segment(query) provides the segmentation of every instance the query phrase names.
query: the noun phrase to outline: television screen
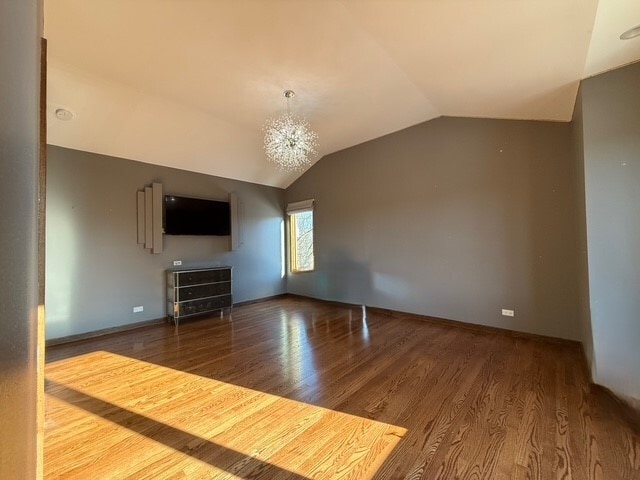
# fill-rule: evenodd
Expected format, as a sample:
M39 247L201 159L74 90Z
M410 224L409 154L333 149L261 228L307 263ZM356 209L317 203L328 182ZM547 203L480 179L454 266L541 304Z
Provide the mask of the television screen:
M164 233L171 235L216 235L223 236L230 235L230 206L229 202L190 198L170 195L164 195Z

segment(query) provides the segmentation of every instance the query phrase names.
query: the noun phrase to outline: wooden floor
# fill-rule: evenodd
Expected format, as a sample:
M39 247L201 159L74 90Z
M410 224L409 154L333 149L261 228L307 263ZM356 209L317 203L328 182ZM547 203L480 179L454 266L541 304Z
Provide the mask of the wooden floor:
M405 315L370 312L297 298L285 298L234 308L233 320L216 318L196 320L174 327L168 323L47 349L46 389L45 477L93 479L245 478L516 479L640 479L640 430L632 415L605 392L589 386L579 345L456 327Z

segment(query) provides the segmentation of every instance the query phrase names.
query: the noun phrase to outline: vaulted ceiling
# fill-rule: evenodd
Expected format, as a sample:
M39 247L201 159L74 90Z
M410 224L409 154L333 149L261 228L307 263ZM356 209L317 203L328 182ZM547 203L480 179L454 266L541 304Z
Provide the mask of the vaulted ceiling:
M305 116L319 135L319 157L442 115L470 117L570 121L579 80L640 59L640 38L619 40L620 33L640 23L640 2L634 0L116 0L45 0L45 32L49 49L48 90L48 140L51 144L284 188L303 172L283 173L267 162L262 146L264 121L287 108L282 93L286 88L297 91L291 110ZM71 121L59 121L53 113L62 106L75 114Z

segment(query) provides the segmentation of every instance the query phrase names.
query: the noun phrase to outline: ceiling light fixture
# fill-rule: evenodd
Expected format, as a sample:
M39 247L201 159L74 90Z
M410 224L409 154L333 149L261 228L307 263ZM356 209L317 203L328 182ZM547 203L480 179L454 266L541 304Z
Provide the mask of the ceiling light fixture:
M634 38L640 36L640 25L631 28L620 35L620 39L622 40L626 40Z
M295 96L295 92L291 90L286 90L283 95L287 100L287 113L279 117L268 119L263 129L265 133L264 146L267 158L282 170L287 171L301 170L310 163L316 152L318 135L311 128L306 120L291 113L290 108L290 99Z

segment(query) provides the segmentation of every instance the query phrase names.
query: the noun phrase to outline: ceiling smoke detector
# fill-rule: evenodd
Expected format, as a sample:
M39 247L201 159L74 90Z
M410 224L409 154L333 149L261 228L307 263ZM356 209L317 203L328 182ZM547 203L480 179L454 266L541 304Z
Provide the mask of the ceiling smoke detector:
M62 108L59 108L55 110L55 115L57 119L64 121L69 121L73 119L74 115L72 112L66 109Z
M626 40L634 38L640 36L640 25L631 28L626 31L620 35L620 39L622 40Z

